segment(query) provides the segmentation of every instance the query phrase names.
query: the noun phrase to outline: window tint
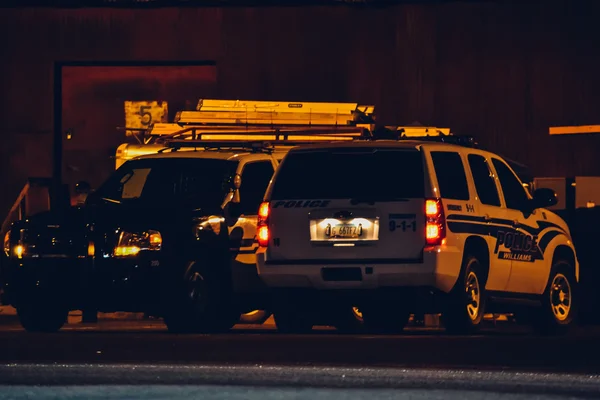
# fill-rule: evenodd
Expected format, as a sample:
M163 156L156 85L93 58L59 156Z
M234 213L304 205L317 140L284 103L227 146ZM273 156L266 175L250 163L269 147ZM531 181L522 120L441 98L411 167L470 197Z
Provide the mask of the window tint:
M463 163L459 154L455 152L432 152L431 155L438 182L441 197L449 199L462 200L469 200L469 193L467 181Z
M185 201L192 201L199 207L220 205L231 188L230 183L234 176L238 165L237 161L220 160L216 159L191 158L180 161L177 166L180 178L180 194Z
M336 199L349 199L356 198L382 201L403 198L419 198L424 196L424 187L422 157L421 152L415 150L371 148L336 148L335 150L291 151L286 157L281 165L273 188L272 199L315 199L319 198Z
M96 198L102 198L118 202L127 200L140 199L147 190L147 183L151 180L151 176L157 175L158 171L153 167L147 164L137 164L128 162L116 171L98 190L93 197Z
M495 158L492 161L497 172L504 196L507 208L518 210L521 210L525 205L528 200L525 189L517 177L509 168L505 163Z
M273 164L269 161L263 161L259 162L254 162L246 164L242 172L240 190L241 212L246 215L257 215L259 206L263 199L269 183L274 173Z
M136 199L147 200L157 204L173 201L175 195L188 199L193 199L199 207L206 204L221 204L226 193L229 189L228 182L233 177L238 163L226 160L194 158L165 158L163 159L146 159L129 161L122 166L93 194L95 198L103 198L118 201L122 201Z
M471 171L476 189L477 194L482 204L496 206L500 206L500 201L496 183L486 160L483 156L472 154L468 155L468 161Z

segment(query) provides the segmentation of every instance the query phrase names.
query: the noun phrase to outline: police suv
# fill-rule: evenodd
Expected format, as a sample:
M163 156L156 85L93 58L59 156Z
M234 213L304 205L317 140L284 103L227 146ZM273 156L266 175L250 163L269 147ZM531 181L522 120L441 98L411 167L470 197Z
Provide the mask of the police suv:
M257 267L260 278L271 288L276 299L274 315L279 330L297 332L310 330L325 311L332 325L350 327L350 307L359 307L364 329L381 332L398 332L404 328L412 312L425 307L427 313L441 313L446 330L454 332L470 332L479 327L486 312L513 312L527 317L543 332L561 332L574 321L578 297L579 266L569 229L561 218L544 208L556 204L556 195L551 189L538 189L531 195L505 159L493 153L470 147L439 142L427 140L381 140L336 144L319 144L294 148L283 159L269 187L259 212Z

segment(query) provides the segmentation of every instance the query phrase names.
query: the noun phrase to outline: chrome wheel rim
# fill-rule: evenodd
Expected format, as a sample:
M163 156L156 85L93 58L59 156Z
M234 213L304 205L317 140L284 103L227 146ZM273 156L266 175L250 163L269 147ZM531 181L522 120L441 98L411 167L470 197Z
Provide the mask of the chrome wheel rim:
M568 278L562 272L555 275L550 288L550 300L552 312L555 318L559 321L564 321L569 317L571 309L571 298L572 290Z
M466 281L466 285L465 289L467 296L467 304L466 308L470 319L474 321L479 317L480 311L481 294L479 282L478 278L475 272L471 271L468 275Z

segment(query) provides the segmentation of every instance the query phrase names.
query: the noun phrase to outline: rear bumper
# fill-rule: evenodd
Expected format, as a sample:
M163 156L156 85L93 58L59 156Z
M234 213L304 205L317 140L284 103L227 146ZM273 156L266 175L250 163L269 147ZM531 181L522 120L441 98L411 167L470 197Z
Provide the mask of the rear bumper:
M353 260L346 264L334 259L330 265L323 262L312 262L287 260L279 263L268 259L268 251L261 248L257 255L257 265L258 273L263 282L270 288L309 288L323 290L354 289L367 290L388 288L417 287L430 287L447 293L452 289L460 272L462 253L458 248L446 246L440 246L426 249L423 254L423 258L417 262L382 263ZM343 280L346 271L353 273L350 275L360 275L360 280ZM336 279L334 275L341 275L341 279Z

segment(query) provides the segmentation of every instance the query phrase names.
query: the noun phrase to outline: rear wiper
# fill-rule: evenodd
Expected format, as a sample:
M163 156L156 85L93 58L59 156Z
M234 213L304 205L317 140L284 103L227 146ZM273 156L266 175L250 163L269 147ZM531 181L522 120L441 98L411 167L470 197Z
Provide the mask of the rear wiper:
M377 202L388 202L395 201L399 202L404 201L408 201L408 199L404 198L391 197L371 198L360 198L356 197L358 198L353 198L349 201L352 205L365 204L374 205L376 201Z

